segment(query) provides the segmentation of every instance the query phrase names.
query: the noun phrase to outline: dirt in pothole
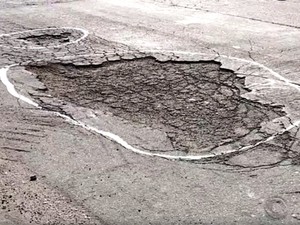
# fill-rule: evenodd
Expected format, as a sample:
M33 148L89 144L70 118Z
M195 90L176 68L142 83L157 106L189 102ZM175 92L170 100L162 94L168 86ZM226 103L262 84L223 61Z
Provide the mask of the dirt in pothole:
M244 79L238 77L232 72L220 68L220 64L213 62L160 62L151 57L132 60L123 60L105 63L100 66L80 66L53 64L40 67L27 67L27 69L39 75L39 79L45 84L50 95L76 104L94 109L107 109L117 116L136 122L145 124L152 127L164 129L176 150L197 152L206 147L216 146L225 141L235 141L245 136L251 131L259 129L261 123L284 115L281 108L263 104L245 99L240 95L249 91L244 88Z
M33 35L26 37L20 38L18 39L22 40L33 43L33 44L46 47L46 46L51 45L57 45L65 43L70 41L71 32L64 32L64 33L58 34L49 34Z

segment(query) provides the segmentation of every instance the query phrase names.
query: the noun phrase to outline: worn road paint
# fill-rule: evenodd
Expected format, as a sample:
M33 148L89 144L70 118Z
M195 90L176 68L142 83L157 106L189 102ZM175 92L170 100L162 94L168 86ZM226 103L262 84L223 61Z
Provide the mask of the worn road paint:
M13 96L21 100L22 101L34 106L34 107L41 108L38 104L34 102L30 99L22 95L17 92L14 86L9 80L7 76L7 73L10 67L12 67L13 66L10 66L0 69L0 79L2 83L6 86L8 92Z

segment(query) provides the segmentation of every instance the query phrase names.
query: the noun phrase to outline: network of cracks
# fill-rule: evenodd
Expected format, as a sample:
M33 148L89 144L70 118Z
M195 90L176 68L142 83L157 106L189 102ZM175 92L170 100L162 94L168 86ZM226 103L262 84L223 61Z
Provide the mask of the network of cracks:
M161 61L152 56L145 56L104 62L96 66L85 62L79 62L81 66L71 61L67 64L62 60L58 63L45 63L41 65L31 62L25 69L36 74L38 78L46 87L43 91L58 99L91 109L109 111L114 115L128 121L164 131L173 147L173 151L196 155L207 152L211 152L218 148L227 146L239 148L246 146L254 146L246 151L235 151L231 153L212 157L205 161L200 160L199 163L220 163L235 168L243 169L267 168L287 164L300 165L299 142L297 136L299 129L297 128L279 134L271 141L263 141L274 134L262 132L261 125L277 118L286 116L283 106L266 104L243 97L244 94L252 91L245 87L245 78L238 77L233 71L221 69L219 63L212 61ZM25 48L51 48L71 43L77 40L83 35L81 31L73 29L56 29L52 28L23 32L0 36L0 47L8 48L19 48L23 53ZM265 207L266 213L274 219L283 219L288 215L287 204L283 198L277 197L272 197L266 200ZM45 110L49 109L56 110L42 101L37 95L30 96ZM2 205L3 210L7 206L11 195L3 196Z
M249 168L276 166L287 162L291 164L299 164L300 158L297 149L298 141L296 136L298 132L297 127L277 136L271 141L263 141L275 134L262 132L261 125L277 118L286 116L282 106L266 104L243 97L243 94L252 92L245 87L245 78L238 77L233 71L220 68L220 63L212 61L160 60L150 54L143 54L139 57L122 58L117 54L115 60L105 60L105 54L100 61L97 56L82 62L75 58L66 62L63 59L41 64L32 62L25 69L36 74L38 78L47 88L43 91L58 99L91 109L109 111L114 115L127 121L160 130L165 133L173 148L167 152L180 152L184 155L194 155L203 154L224 148L234 148L238 150L227 154L219 154L215 157L210 157L208 161ZM0 36L0 45L5 49L14 48L23 51L28 48L56 49L54 47L72 44L75 49L82 45L76 41L82 37L83 31L78 29L64 28L48 28L14 33ZM245 146L254 146L245 151L237 151ZM36 101L40 101L37 96L32 95ZM51 108L45 105L44 109ZM156 150L146 149L151 152ZM88 46L88 42L83 45ZM96 59L97 63L93 63Z
M165 131L174 151L179 151L189 154L196 154L213 151L214 149L229 145L238 147L252 145L267 138L272 134L261 132L261 124L286 115L282 107L265 104L242 97L243 94L250 91L244 85L245 79L238 76L230 70L221 69L218 62L166 61L162 62L153 57L149 56L127 60L123 59L111 62L105 62L100 65L94 65L76 66L72 64L49 64L42 66L27 66L26 69L38 75L38 79L44 83L47 88L45 91L52 96L78 105L96 110L108 110L114 115L129 121ZM291 150L291 146L295 145L296 139L291 132L287 132L276 137L272 143L263 143L243 153L238 151L232 154L214 157L213 161L228 164L235 164L244 167L274 166L288 160L293 164L299 164L299 156L297 152Z

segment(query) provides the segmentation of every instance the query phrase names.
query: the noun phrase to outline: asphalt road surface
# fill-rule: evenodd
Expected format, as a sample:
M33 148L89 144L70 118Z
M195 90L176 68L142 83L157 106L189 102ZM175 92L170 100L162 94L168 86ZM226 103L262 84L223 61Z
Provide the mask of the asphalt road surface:
M27 224L145 225L149 224L248 224L300 224L300 131L300 3L295 0L278 1L272 0L221 0L217 1L121 0L61 0L0 0L0 218L0 225Z

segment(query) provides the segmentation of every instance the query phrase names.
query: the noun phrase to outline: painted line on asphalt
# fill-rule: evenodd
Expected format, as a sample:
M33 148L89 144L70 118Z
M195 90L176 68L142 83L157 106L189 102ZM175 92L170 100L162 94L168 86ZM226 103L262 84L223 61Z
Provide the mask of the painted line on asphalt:
M22 95L17 92L14 86L9 80L7 76L7 73L10 68L15 65L13 65L3 68L0 69L0 79L2 83L6 86L8 92L13 96L21 100L22 101L34 106L38 108L41 108L38 104L34 102L30 99Z

